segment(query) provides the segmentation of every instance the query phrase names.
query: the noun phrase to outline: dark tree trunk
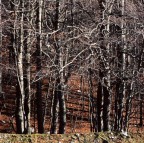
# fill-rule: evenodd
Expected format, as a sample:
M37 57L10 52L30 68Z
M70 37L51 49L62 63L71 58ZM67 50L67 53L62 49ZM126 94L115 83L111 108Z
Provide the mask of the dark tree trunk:
M116 126L118 126L117 129L119 131L121 131L123 127L123 107L124 109L123 104L123 97L124 99L123 90L124 90L123 87L123 83L120 79L118 86L118 94L117 92L118 96L118 111L117 116L118 114L118 120L117 118L118 122L117 120L118 125Z
M89 112L90 124L90 128L91 132L97 132L97 123L96 114L98 114L94 112L96 112L95 109L94 104L93 89L92 73L92 69L90 67L88 70L88 79L89 93Z
M37 6L36 17L37 17L36 21L37 29L36 27L37 31L37 42L36 46L37 50L36 49L37 57L36 61L37 67L37 72L39 72L37 77L38 81L36 83L36 95L37 113L38 129L38 133L44 133L44 117L43 112L42 97L42 79L41 75L42 71L41 73L42 68L41 61L42 63L41 59L42 55L41 51L42 45L42 34L41 36L42 28L41 30L42 26L42 5L43 1L42 0L38 0L40 1L37 1L36 8Z
M52 114L51 126L50 133L52 134L56 134L57 133L57 129L56 131L57 128L58 116L58 104L59 100L58 102L58 97L60 93L59 94L60 91L58 87L59 85L59 79L56 79L55 86L54 94L53 97L52 106L52 110L51 114Z
M97 97L97 118L98 128L98 132L101 132L103 129L102 115L103 107L103 91L101 83L99 82L98 86Z
M19 83L16 87L16 130L18 134L23 134L24 132L24 115L23 108L22 104L21 93L19 85Z
M0 1L0 25L1 23L0 28L0 63L2 66L2 14L1 16L2 12L2 4L1 0ZM2 92L2 68L0 65L0 95Z
M9 32L10 38L10 42L11 40L9 47L8 45L9 51L9 64L10 64L14 63L14 55L15 57L13 44L14 38L13 32L14 26L12 22L10 25L10 34ZM10 1L11 11L14 11L15 7L14 4L14 0L12 0ZM14 21L14 17L13 14L11 14L11 17Z
M121 36L121 44L119 48L118 46L118 54L119 52L118 61L118 67L119 72L118 77L119 75L117 82L117 89L118 105L118 111L117 116L118 114L118 120L117 118L118 125L117 129L118 131L122 131L124 126L124 114L123 116L124 108L124 100L126 96L126 49L127 51L126 42L126 34L125 29L126 31L125 23L125 19L124 15L125 11L125 0L122 0L121 3L122 7L121 8L122 17L121 22L122 35Z
M65 133L66 119L66 107L65 102L64 91L64 87L63 86L65 85L61 85L64 83L60 83L59 87L60 85L59 90L60 90L59 93L58 97L59 101L59 134L64 134Z
M104 131L108 131L110 128L110 107L109 106L111 102L111 97L109 92L107 88L108 87L103 87L104 97L103 113L103 129Z
M102 81L104 76L102 70L103 72L103 64L101 60L103 59L101 58L103 53L100 52L99 58L100 62L99 76L99 80L100 80L98 84L97 97L97 116L98 128L98 132L101 132L103 129L103 121L102 119L103 115L103 111L102 113L103 109L103 88ZM100 32L99 37L100 35L100 42L101 42L100 46L100 50L101 52L101 49L105 46L103 45L104 37L103 32L102 32L105 28L105 26L103 25L101 25ZM103 5L105 1L104 0L99 0L98 3L99 1L100 12L100 16L102 22L103 19L103 15L104 9L105 9Z
M144 95L142 94L140 94L140 123L139 123L142 128L143 126L143 97Z
M114 130L117 131L118 129L118 96L119 95L115 94L115 105L114 110L115 108L115 113L114 118L115 116L114 123ZM118 87L119 87L117 82L116 87L116 93L118 93Z
M56 78L55 89L53 103L53 105L52 110L53 108L52 118L51 133L56 133L57 119L58 121L57 113L59 116L59 129L58 133L60 134L64 134L65 133L66 119L66 109L64 93L64 81L65 83L64 75L64 70L63 70L60 72L61 69L63 69L63 64L64 62L62 50L63 47L61 47L60 42L61 42L57 36L58 33L56 33L56 38L54 39L55 43L54 45L56 53L55 64L55 65L57 68L55 72L56 74L55 80ZM54 29L57 30L60 28L59 26L60 22L59 24L60 5L60 1L58 0L56 0L56 4L55 15ZM59 110L59 115L58 112L58 108Z
M103 31L105 30L109 32L110 32L110 16L105 13L105 10L107 10L110 12L111 12L113 4L112 2L110 6L108 6L110 2L111 1L99 0L99 4L100 10L101 21L103 22L103 19L105 19L107 23L107 25L101 25L100 32L100 43L101 41L100 48L100 54L99 52L100 59L99 57L100 63L100 73L99 75L100 79L98 89L98 95L97 93L98 99L100 98L100 100L98 102L102 102L100 106L101 109L101 105L102 106L102 109L98 110L100 109L97 109L98 111L99 120L101 116L102 117L102 121L98 121L98 124L100 124L100 122L104 122L100 125L102 125L101 129L98 126L98 131L99 129L102 130L106 131L110 130L110 121L111 101L111 97L110 90L111 92L110 81L110 45L109 41L108 43L105 41L109 39L109 34L105 35ZM103 97L100 97L101 95ZM100 112L102 113L99 113Z
M122 54L121 45L117 45L117 52L118 62L117 66L118 74L117 72L118 76L116 80L116 88L115 103L115 121L114 130L120 131L120 121L121 123L120 119L122 119L121 115L122 111L121 105L122 103L123 89L121 89L120 88L122 85L122 81L121 77L122 77L121 73L122 63Z

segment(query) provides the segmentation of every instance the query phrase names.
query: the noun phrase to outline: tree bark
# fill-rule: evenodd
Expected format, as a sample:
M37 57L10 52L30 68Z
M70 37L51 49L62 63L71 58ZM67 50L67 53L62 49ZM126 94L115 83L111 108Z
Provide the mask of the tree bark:
M61 46L61 42L58 37L59 32L56 32L55 39L54 38L55 43L54 45L56 53L55 64L55 65L57 68L55 72L56 76L55 77L56 81L55 86L55 90L54 94L53 105L52 110L53 108L52 118L51 133L56 133L56 128L57 124L58 116L59 115L59 127L58 133L60 134L64 134L65 133L66 119L66 109L64 93L65 91L65 84L63 64L64 63L63 54L63 47ZM55 31L59 30L60 26L59 20L60 8L60 1L58 0L56 0L56 4L55 15L54 29ZM59 109L59 113L58 115L58 108Z
M0 68L0 95L2 92L2 4L1 0L0 1L0 65L1 63Z
M94 102L93 91L93 87L92 74L92 70L90 67L88 70L88 79L89 93L89 112L90 124L90 128L91 132L97 132L97 119L95 117L95 113L96 115L95 111Z
M106 131L110 130L110 119L111 103L110 80L110 44L108 40L109 38L109 34L106 35L102 32L105 30L109 33L110 31L110 15L106 14L105 10L107 13L111 13L112 7L114 2L112 1L113 2L103 0L99 0L100 13L101 17L101 21L105 20L107 21L107 25L102 25L100 31L100 38L101 42L100 49L100 72L99 76L100 78L98 89L97 100L98 98L98 105L97 107L101 109L97 109L98 113L98 131L104 130L105 131ZM106 41L107 39L108 43ZM103 52L104 50L105 52L105 53Z
M141 128L142 126L143 128L143 97L144 95L142 94L138 95L140 96L140 124L139 122Z
M59 103L59 115L60 119L59 122L60 120L59 125L59 134L63 134L65 133L66 119L66 112L65 97L65 91L66 93L65 89L66 91L65 86L64 71L63 69L62 71L64 64L63 66L64 60L63 55L64 53L62 52L63 48L64 47L61 47L60 52L59 60L60 64L60 71L61 69L60 78L60 85L59 83L60 88L59 86L60 94L58 95Z
M24 11L23 13L24 7L24 2L22 1L20 1L20 7L21 11L20 18L20 44L17 45L21 46L17 48L17 53L15 53L17 61L16 60L17 68L17 82L18 80L17 87L17 99L16 116L16 121L17 129L17 133L24 133L25 125L24 121L25 121L24 104L25 95L24 88L24 83L23 66L23 52L24 48L23 50L24 44L23 46L24 36L24 32L23 28L24 20ZM14 48L16 48L15 46ZM16 44L15 45L16 47Z
M111 87L111 66L110 62L111 52L110 47L111 49L110 44L110 24L111 16L108 14L112 12L112 9L114 4L114 0L110 1L107 1L105 5L108 7L106 7L107 11L106 19L107 21L106 30L108 34L105 35L105 37L108 42L107 44L106 42L106 52L105 73L106 71L105 75L104 84L107 86L105 87L106 86L103 87L104 93L104 100L103 115L103 119L104 125L103 129L104 131L108 131L111 130L110 120L111 104L111 97L112 99L111 90L112 92Z
M58 99L59 92L58 87L59 81L55 81L54 92L52 103L52 108L51 113L52 117L51 122L51 126L50 133L52 134L56 134L57 132L56 128L57 130L58 116L59 107L58 102L59 102ZM56 80L58 80L57 78Z
M37 42L36 46L37 50L36 49L37 57L36 61L37 63L37 67L38 77L37 75L38 81L36 83L36 89L37 91L36 90L37 103L36 101L37 105L37 113L38 129L38 133L44 133L44 117L43 112L42 97L42 76L41 78L42 74L41 76L42 70L41 72L42 68L41 61L42 54L42 50L41 52L42 48L42 10L43 0L39 0L38 2L37 0L37 6L36 4L37 9L36 16L37 17L36 21L37 29L36 27L37 31Z
M10 27L11 28L10 31L9 36L10 34L10 45L8 46L9 50L9 64L13 64L14 62L14 56L15 56L14 52L14 48L12 42L13 44L14 38L13 31L14 27L13 22L11 22ZM15 7L14 2L14 0L12 0L10 1L11 11L15 12L14 11ZM14 17L15 17L12 13L11 15L11 19L14 20L15 20Z
M28 13L26 13L26 16L28 20L26 21L28 25L29 26L24 28L26 29L25 32L25 39L27 39L23 42L25 42L25 71L24 69L25 73L25 133L29 133L30 135L31 131L30 119L31 115L30 111L31 109L31 82L30 84L31 76L30 67L31 63L30 65L31 59L30 59L31 43L31 25L30 25L32 21L31 20L32 14L31 10L32 6L31 8L31 3L29 0L26 4L26 6L28 9Z
M118 76L119 74L119 76L117 80L117 94L118 100L117 98L118 103L116 116L117 118L115 119L115 123L117 123L117 128L115 124L115 128L119 131L122 131L123 130L124 120L123 111L124 113L124 100L126 96L126 47L127 49L126 44L126 31L124 13L125 15L125 0L121 0L121 16L122 14L121 23L121 28L122 32L121 39L121 44L119 48L118 46L118 54L119 52L118 60L119 64L118 62L119 71L120 69Z

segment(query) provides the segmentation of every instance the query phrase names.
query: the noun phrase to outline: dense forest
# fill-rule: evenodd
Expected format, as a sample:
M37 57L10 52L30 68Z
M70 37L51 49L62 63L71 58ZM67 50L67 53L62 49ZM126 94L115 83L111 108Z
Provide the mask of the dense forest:
M136 130L143 128L144 116L144 47L144 0L0 0L0 132L7 133L17 133L21 134L40 133L61 134L82 131L89 132L114 131L127 133L134 128Z

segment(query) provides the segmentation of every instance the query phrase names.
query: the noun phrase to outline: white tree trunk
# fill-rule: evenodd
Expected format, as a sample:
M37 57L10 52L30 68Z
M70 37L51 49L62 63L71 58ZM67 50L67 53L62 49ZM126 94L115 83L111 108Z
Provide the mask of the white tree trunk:
M31 62L30 64L31 60L30 56L31 48L31 29L32 21L33 11L31 10L32 8L31 1L29 1L31 0L27 1L26 5L28 8L28 13L24 16L27 16L27 23L28 27L27 25L25 32L26 37L24 38L26 38L25 45L25 53L26 63L24 71L25 71L25 113L26 119L25 123L26 133L31 133L31 126L30 122L31 112L31 84L30 82L31 78L31 74L30 70Z
M17 124L17 132L20 133L24 133L25 127L25 125L24 120L25 122L24 104L25 95L24 88L24 83L23 66L23 53L24 47L23 43L24 39L24 32L23 28L24 20L24 15L23 11L24 9L24 5L23 1L20 1L20 7L21 11L20 18L20 43L15 54L17 57L16 56L17 62L16 60L17 64L16 62L17 68L17 77L18 81L17 90L17 111L16 115L17 119L16 118ZM17 42L19 42L18 40ZM16 48L15 46L14 48Z

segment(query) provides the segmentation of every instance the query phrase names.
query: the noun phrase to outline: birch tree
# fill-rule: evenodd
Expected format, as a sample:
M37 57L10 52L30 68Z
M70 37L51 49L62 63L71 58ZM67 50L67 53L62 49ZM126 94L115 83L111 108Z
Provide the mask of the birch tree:
M29 12L25 12L25 17L26 21L25 22L25 26L27 23L27 27L26 25L25 28L24 34L25 38L24 43L25 41L24 47L25 45L24 49L25 55L24 76L25 74L24 79L25 95L25 101L24 105L25 113L25 127L26 133L31 133L31 126L30 122L31 116L31 73L30 69L31 65L31 57L30 52L31 54L31 49L32 43L31 45L32 35L32 30L31 25L33 25L32 20L33 13L33 9L32 4L33 4L30 0L26 2L25 6L25 10Z
M24 47L23 43L24 39L24 32L23 28L24 20L24 2L22 1L20 1L20 5L17 5L21 7L18 7L14 10L21 10L21 12L20 14L16 13L15 12L16 16L18 16L19 14L20 18L20 28L19 33L20 33L19 37L17 37L17 33L14 34L15 38L14 44L16 64L17 68L17 82L18 80L17 87L17 98L16 121L17 129L17 133L24 133L25 129L25 125L24 120L25 122L24 105L25 94L24 89L24 83L23 66L23 53ZM17 32L19 32L16 30L16 25L14 25L14 30ZM19 18L17 17L16 17L15 20L16 20ZM20 42L17 41L20 40ZM15 4L16 6L16 3Z

